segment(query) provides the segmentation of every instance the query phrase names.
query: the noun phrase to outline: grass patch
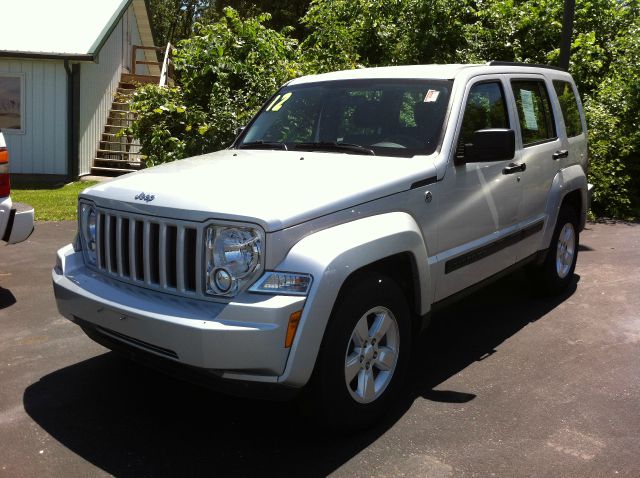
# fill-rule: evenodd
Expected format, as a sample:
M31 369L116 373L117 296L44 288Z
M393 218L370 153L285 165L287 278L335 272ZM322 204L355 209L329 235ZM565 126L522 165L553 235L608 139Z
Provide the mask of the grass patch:
M50 221L73 220L77 219L77 204L78 194L84 189L98 183L89 181L80 181L67 184L22 184L12 185L11 196L13 201L26 203L35 208L35 221Z

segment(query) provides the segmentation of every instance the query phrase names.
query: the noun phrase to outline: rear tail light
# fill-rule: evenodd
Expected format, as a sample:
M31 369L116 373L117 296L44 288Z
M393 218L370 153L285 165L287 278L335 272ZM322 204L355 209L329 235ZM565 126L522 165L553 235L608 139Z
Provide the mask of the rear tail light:
M10 195L10 189L9 160L8 152L6 147L0 146L0 197L5 197Z

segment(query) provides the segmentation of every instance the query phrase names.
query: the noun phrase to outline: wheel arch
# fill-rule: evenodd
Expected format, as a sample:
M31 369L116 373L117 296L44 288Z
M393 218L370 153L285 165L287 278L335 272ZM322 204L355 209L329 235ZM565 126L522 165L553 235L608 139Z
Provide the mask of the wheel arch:
M427 313L432 301L433 289L429 275L427 246L424 241L420 228L408 213L395 212L365 218L323 230L306 237L293 247L278 269L310 273L313 277L313 284L305 305L296 336L294 340L284 372L279 381L292 386L303 386L311 376L327 324L334 306L345 286L366 274L377 272L388 276L398 283L403 290L413 313L420 316ZM348 238L348 245L345 244L344 238Z
M586 221L587 203L587 179L581 166L579 165L573 165L559 171L554 178L549 193L546 208L547 221L542 243L542 249L548 248L550 244L557 220L560 209L565 204L569 204L573 206L578 214L578 227L580 232L584 228Z

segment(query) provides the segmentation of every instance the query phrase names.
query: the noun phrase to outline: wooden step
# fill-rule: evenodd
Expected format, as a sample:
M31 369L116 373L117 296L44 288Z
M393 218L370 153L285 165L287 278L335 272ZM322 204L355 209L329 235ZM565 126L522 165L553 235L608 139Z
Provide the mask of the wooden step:
M111 163L126 164L131 166L140 167L141 167L145 164L141 161L138 161L122 159L105 158L101 158L98 157L94 158L94 163Z
M117 138L115 137L124 138L122 139L129 137L126 135L117 136L118 133L103 132L102 135L104 136L108 136L111 138ZM121 127L123 126L119 126L117 127Z
M135 169L113 168L105 167L101 167L93 166L91 169L92 174L100 175L103 174L108 174L116 176L118 175L131 173L139 170Z
M109 144L121 146L138 147L141 145L138 143L131 142L125 141L117 141L101 140L100 143L102 144L109 145ZM122 137L122 139L127 139L124 137Z
M160 78L159 76L147 75L122 74L121 78L122 82L132 84L143 84L152 83L159 84Z
M138 152L135 152L119 151L104 149L99 149L98 148L97 153L110 154L132 155L139 155L142 153Z
M109 124L105 125L105 128L115 128L117 129L115 132L116 134L119 130L120 131L127 128L127 125L118 125Z
M121 121L131 121L131 122L135 120L135 118L129 118L122 116L118 116L117 114L115 115L111 115L107 118L109 119Z

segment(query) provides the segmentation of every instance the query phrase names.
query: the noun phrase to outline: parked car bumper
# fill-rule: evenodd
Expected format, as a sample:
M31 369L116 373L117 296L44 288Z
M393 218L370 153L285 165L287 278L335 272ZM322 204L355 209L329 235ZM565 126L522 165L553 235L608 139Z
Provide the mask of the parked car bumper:
M12 202L10 196L0 201L0 227L0 239L5 242L12 244L24 241L30 236L34 228L34 208L26 204L16 202Z
M56 265L52 272L53 285L58 308L62 315L80 325L95 340L113 349L120 348L109 344L116 344L176 363L225 379L276 384L286 365L289 349L284 346L289 317L292 313L302 310L305 299L300 297L263 295L248 293L242 294L229 303L222 303L178 297L141 288L107 278L85 267L81 252L75 252L71 244L58 251Z

